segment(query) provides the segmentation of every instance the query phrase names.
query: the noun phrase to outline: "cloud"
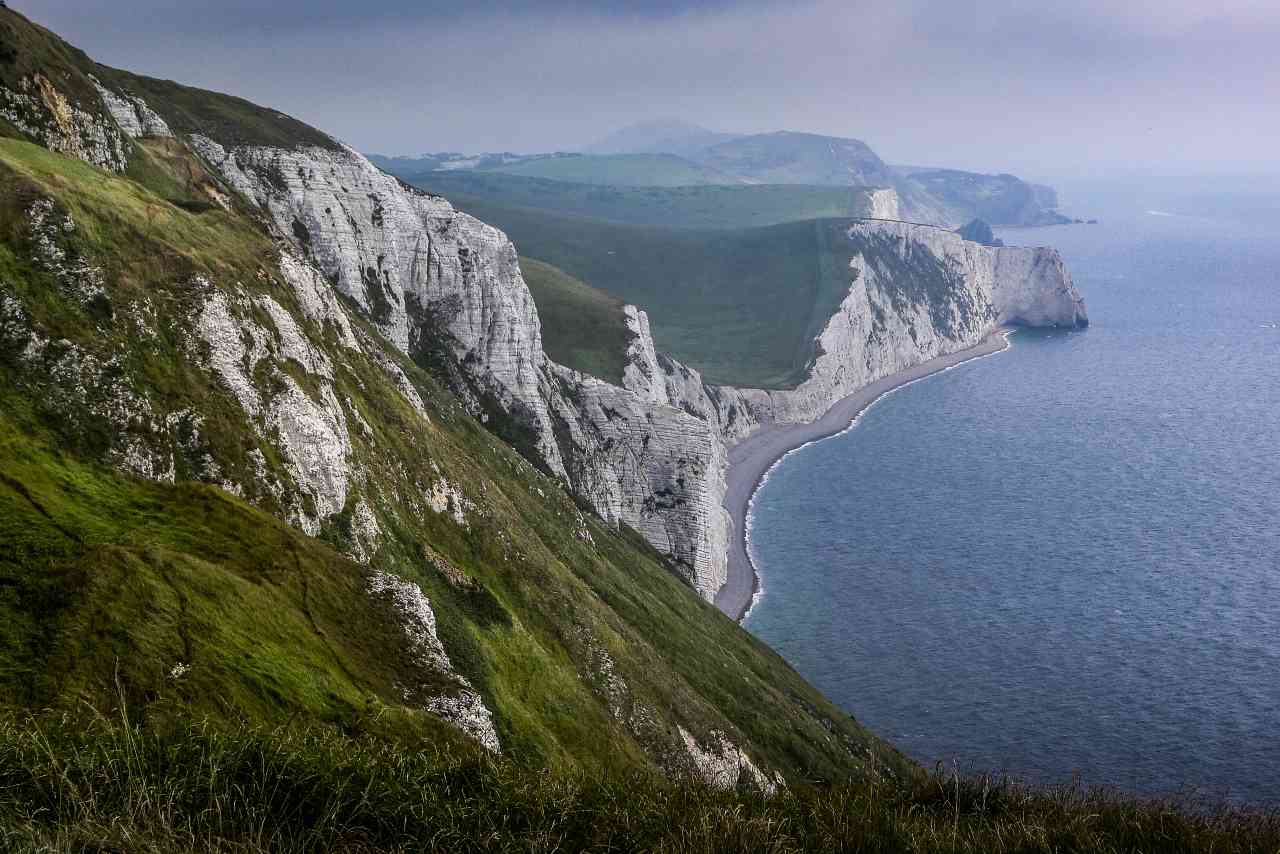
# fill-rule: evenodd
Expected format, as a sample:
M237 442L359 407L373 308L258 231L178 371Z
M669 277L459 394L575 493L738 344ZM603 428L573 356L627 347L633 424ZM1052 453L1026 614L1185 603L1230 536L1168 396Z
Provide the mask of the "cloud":
M1038 174L1134 166L1210 169L1272 168L1280 121L1268 95L1280 89L1280 71L1271 56L1280 40L1280 12L1260 0L1077 2L1033 5L1015 0L910 0L898 3L816 0L785 3L587 2L577 0L447 3L228 0L177 11L159 0L136 0L127 16L103 0L50 0L27 11L107 63L244 95L291 112L369 151L540 150L577 147L637 119L671 115L739 133L787 128L866 138L886 159Z

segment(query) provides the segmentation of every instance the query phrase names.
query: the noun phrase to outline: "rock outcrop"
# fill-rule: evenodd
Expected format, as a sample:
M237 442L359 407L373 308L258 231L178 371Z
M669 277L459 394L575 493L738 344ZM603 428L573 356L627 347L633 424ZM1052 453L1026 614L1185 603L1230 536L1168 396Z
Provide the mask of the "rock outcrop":
M889 188L873 188L866 191L866 210L863 215L868 218L895 220L900 219L900 199L896 190Z

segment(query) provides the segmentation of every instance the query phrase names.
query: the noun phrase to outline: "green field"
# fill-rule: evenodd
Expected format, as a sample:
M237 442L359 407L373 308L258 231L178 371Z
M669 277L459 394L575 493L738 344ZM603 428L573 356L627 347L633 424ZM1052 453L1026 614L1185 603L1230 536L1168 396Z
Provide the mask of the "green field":
M711 382L766 388L792 387L803 378L803 370L811 356L811 341L846 293L850 282L847 270L852 251L840 226L848 220L814 220L753 229L721 230L677 229L623 225L582 218L557 216L534 210L506 207L454 196L455 205L508 232L521 256L544 261L587 283L647 310L658 348L697 369Z
M542 325L543 349L554 361L618 385L622 383L626 349L631 337L625 323L622 300L593 288L549 264L525 257L520 262L522 275L534 298Z
M591 184L634 186L676 186L737 183L737 179L672 154L641 154L591 155L571 154L535 158L493 168L493 171L509 174Z
M773 184L658 187L603 186L510 175L495 172L458 170L399 175L409 183L451 199L465 197L498 205L538 209L561 215L582 216L625 224L688 228L749 228L811 219L858 216L863 210L862 188Z

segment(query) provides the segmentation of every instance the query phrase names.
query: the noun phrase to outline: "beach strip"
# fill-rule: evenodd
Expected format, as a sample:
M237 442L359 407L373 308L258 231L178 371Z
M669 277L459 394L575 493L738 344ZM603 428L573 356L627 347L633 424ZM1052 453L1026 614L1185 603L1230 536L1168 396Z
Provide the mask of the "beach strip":
M771 468L791 451L845 431L861 413L881 396L899 387L971 360L999 352L1007 348L1010 329L999 328L972 347L935 358L878 380L837 401L818 419L809 423L765 426L730 448L725 505L731 516L735 532L730 543L726 582L715 597L715 605L734 620L741 621L751 606L759 587L759 578L748 550L748 524L751 500Z

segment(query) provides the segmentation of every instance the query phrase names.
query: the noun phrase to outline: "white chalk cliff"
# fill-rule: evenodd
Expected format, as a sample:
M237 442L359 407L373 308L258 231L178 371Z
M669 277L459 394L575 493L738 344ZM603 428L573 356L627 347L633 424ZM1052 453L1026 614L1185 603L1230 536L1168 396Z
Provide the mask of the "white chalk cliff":
M454 209L445 199L409 188L345 146L284 148L222 144L204 135L185 139L217 175L265 213L277 233L307 262L284 255L291 279L326 280L370 318L396 347L445 378L470 411L547 471L563 479L608 522L628 525L643 535L703 597L711 600L724 581L731 524L723 505L728 446L764 424L808 421L860 386L928 359L974 345L1001 323L1072 327L1086 323L1084 306L1059 255L1051 249L987 248L940 229L879 220L851 226L850 286L845 298L815 340L807 378L796 390L776 391L709 386L696 371L656 352L645 312L627 307L631 337L622 387L555 364L543 353L538 312L520 273L515 248L502 232ZM245 409L265 426L297 440L292 461L309 498L294 520L307 531L344 505L349 486L361 478L349 469L349 436L358 427L345 419L337 401L274 413L246 394ZM8 103L22 102L46 118L37 127L54 147L112 169L123 169L126 137L171 134L170 126L138 96L100 88L107 116L78 124L53 93L36 88L31 92L5 92ZM220 304L211 302L200 328L213 360L233 381L248 363L242 333L231 333ZM898 196L888 189L870 199L870 216L897 216ZM287 331L280 322L268 349L289 349ZM344 321L346 346L359 347ZM344 310L335 302L324 310L339 317Z

